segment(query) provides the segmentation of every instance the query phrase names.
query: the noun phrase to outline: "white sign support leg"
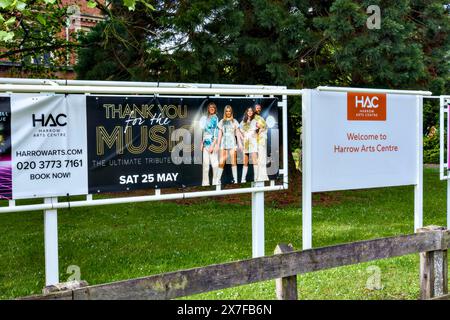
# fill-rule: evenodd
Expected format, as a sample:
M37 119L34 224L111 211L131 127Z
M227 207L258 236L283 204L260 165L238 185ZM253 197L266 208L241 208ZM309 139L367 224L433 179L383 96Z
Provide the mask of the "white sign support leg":
M450 145L448 122L449 113L449 109L444 96L439 96L440 106L440 121L439 126L440 130L440 180L447 180L447 207L446 205L447 213L447 229L450 229L450 183L448 175L448 163L450 159L444 155L446 147L448 148ZM447 132L447 139L445 139L445 129ZM445 114L447 114L447 118L446 120Z
M289 150L288 143L288 111L287 96L283 95L281 104L282 108L282 117L283 125L282 129L283 131L282 141L283 151L283 179L284 187L288 189L289 181L288 154Z
M447 182L447 229L450 230L450 182L448 179Z
M44 230L45 252L45 266L46 286L54 285L59 283L59 272L58 249L58 237L57 214L57 210L44 210ZM45 198L45 203L48 204L55 203L58 201L56 197L51 198Z
M253 192L252 195L252 258L260 257L265 255L265 249L264 242L265 244L264 223L264 192ZM254 182L254 187L264 187L264 182Z
M302 238L303 250L312 249L312 179L311 174L312 170L311 163L311 90L304 90L302 106Z
M414 188L414 231L416 232L418 228L423 227L423 134L423 96L416 96L418 108L417 107L418 116L417 114L418 124L417 137L418 141L417 160L417 184Z

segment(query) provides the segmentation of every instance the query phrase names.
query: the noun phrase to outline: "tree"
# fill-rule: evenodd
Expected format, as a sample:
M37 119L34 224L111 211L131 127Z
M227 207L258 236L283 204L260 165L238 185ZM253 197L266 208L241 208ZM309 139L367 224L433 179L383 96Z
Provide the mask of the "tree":
M401 0L388 4L383 1L365 1L337 0L329 7L329 14L315 18L314 25L323 33L323 37L327 39L326 43L321 50L329 50L328 55L330 59L316 68L320 72L330 64L336 65L334 78L339 79L340 85L379 87L402 89L406 88L431 89L437 94L444 89L445 81L449 74L450 66L447 56L450 49L450 19L443 6L441 1L415 1ZM382 21L380 29L368 29L366 25L367 15L363 9L378 2L381 9L381 17ZM314 78L304 78L309 82L316 82Z
M0 0L0 23L2 22L0 29L0 42L3 48L0 51L0 59L9 61L15 65L27 70L30 75L38 76L45 75L50 75L56 64L65 66L66 50L72 46L63 36L56 36L61 33L66 20L66 13L63 7L55 0L18 1L8 0Z
M109 10L109 18L105 21L96 25L89 33L80 35L80 46L78 52L79 61L75 68L79 79L89 79L128 80L147 80L153 77L154 68L147 66L146 64L153 51L159 52L160 50L157 46L158 40L165 32L164 27L161 22L168 12L173 1L169 1L164 10L148 10L147 6L141 3L137 3L133 12L121 6L117 5L114 1L112 6ZM157 61L160 65L163 57Z
M448 56L450 49L450 15L443 5L442 1L414 1L400 0L393 3L382 1L364 1L336 0L327 8L314 7L315 14L314 27L321 32L326 40L317 50L319 59L311 59L304 66L304 85L315 86L321 84L361 87L371 87L401 89L415 89L430 90L435 94L446 93L450 88L450 63ZM424 134L436 125L438 117L438 103L426 101L424 105ZM372 4L378 4L381 9L381 29L366 29L367 15L363 9ZM323 75L332 76L327 79L323 79Z
M54 71L65 69L70 63L71 53L79 44L76 38L64 33L70 14L70 5L64 5L61 0L0 0L0 43L2 47L0 51L0 59L12 63L20 68L19 74L24 70L27 77L52 77ZM115 1L115 6L119 9L130 11L134 10L137 3L143 6L142 12L150 11L154 8L145 0L126 0L122 1ZM87 0L88 7L98 7L109 20L115 21L110 9L111 3L100 0Z

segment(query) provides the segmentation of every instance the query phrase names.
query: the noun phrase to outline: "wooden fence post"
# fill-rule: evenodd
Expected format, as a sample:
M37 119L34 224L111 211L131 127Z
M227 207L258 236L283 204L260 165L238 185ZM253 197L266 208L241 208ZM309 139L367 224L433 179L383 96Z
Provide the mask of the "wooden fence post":
M58 292L63 291L72 290L80 288L90 286L87 282L83 280L79 281L75 280L76 281L72 281L61 283L54 285L44 287L43 292L44 295Z
M278 300L298 300L297 283L297 275L292 275L294 276L290 276L276 279L276 295ZM276 254L286 253L294 251L294 250L291 244L287 245L288 244L278 244L274 252Z
M446 241L444 241L444 231L446 230L444 227L430 226L429 227L419 228L417 232L430 232L432 231L437 232L437 241L442 244L440 250L424 252L420 252L420 299L431 299L437 297L443 296L448 294L448 265Z

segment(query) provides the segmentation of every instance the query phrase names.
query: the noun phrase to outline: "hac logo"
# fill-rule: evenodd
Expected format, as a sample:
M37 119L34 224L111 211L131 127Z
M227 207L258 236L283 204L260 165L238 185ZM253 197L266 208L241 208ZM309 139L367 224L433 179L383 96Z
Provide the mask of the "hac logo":
M51 114L49 115L42 114L38 115L34 114L32 116L33 127L35 127L39 124L43 127L51 127L66 126L67 124L67 115L62 113L55 116Z
M347 92L347 120L354 121L386 121L387 108L386 99L386 94L379 94L355 92Z
M358 94L355 98L355 107L358 108L358 107L365 108L378 108L379 106L379 98L376 96L371 97L367 96L358 96Z

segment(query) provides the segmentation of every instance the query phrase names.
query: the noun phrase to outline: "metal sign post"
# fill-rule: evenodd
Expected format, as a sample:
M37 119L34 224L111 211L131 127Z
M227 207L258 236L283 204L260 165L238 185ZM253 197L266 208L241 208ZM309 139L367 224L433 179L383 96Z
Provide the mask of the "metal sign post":
M416 95L417 107L417 120L418 118L417 127L417 183L414 187L414 230L416 233L419 228L423 227L423 96Z
M311 150L312 146L311 139L311 90L305 90L305 91L302 97L302 151L302 221L302 246L304 250L312 248L312 197L311 184L312 178L311 174L312 170L311 161Z
M54 285L59 283L59 269L58 246L58 233L57 214L57 210L55 209L53 210L44 210L44 231L45 253L45 270L46 286ZM59 200L55 197L50 198L45 198L44 203L49 204L57 203Z
M253 192L252 195L252 258L260 257L265 255L265 243L264 205L264 192L263 191L259 192ZM254 187L264 187L264 182L254 182Z
M447 180L447 204L446 208L447 214L447 228L450 229L450 177L448 174L448 161L449 163L448 154L448 150L450 143L450 139L448 131L449 114L450 102L450 96L439 96L440 106L440 180ZM445 140L444 132L447 128L447 139ZM447 148L447 154L444 153ZM446 115L447 117L447 121L445 121Z

